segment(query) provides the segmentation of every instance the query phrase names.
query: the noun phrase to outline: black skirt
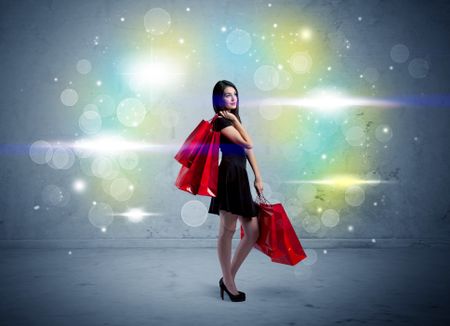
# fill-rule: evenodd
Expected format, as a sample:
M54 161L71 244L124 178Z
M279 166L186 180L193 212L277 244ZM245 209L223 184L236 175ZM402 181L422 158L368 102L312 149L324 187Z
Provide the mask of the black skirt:
M250 188L248 176L246 169L247 156L233 155L223 155L219 165L217 197L211 197L210 206L208 212L214 214L219 215L219 210L224 210L241 216L245 218L250 218L258 215L259 207L257 203L253 200Z

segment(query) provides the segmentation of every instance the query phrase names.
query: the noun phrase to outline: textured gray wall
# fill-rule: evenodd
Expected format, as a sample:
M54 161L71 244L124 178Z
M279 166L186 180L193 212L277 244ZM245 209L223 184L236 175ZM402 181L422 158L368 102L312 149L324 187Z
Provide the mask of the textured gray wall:
M209 197L194 197L175 188L173 182L180 165L173 160L173 154L189 132L200 120L212 117L210 98L212 87L217 80L228 79L237 84L243 97L263 96L252 84L253 69L236 65L233 56L216 57L213 46L222 47L226 36L215 40L211 30L223 24L259 33L260 15L268 3L255 1L188 2L194 18L186 16L185 1L1 1L0 56L1 75L0 120L1 159L0 240L33 239L215 238L218 216L210 215L200 227L188 226L181 217L182 207L190 200L198 200L208 208ZM335 61L328 81L338 85L345 84L352 94L401 99L403 104L392 109L379 109L377 122L389 123L394 133L387 150L379 143L368 166L359 166L358 173L363 176L373 172L382 179L395 182L366 188L364 204L357 207L339 206L340 222L334 229L321 226L316 232L305 232L302 223L305 215L289 205L288 213L301 237L330 239L381 238L447 239L450 233L449 121L449 46L445 39L450 27L449 6L445 1L272 1L274 10L300 12L316 30L316 40L322 50L335 57L343 45L341 37L350 41L351 51ZM77 121L83 109L99 92L92 81L100 80L117 102L130 95L111 70L121 57L140 46L149 46L141 35L144 13L154 7L161 7L171 14L174 31L185 31L186 40L195 44L201 64L187 72L185 87L168 92L160 98L178 122L175 126L163 121L168 118L156 104L149 114L151 121L147 125L150 134L141 133L137 138L166 145L167 151L152 153L139 153L139 169L129 173L136 189L129 201L118 201L104 193L100 178L83 174L78 156L70 169L55 169L46 164L37 164L30 159L29 148L36 141L72 141L81 135ZM255 151L264 181L286 208L299 189L283 182L307 169L279 154L280 144L266 142L267 133L284 127L275 121L271 130L264 129L265 123L256 111L242 109L242 117L257 145ZM93 201L108 203L116 214L135 207L159 213L136 224L116 216L104 232L90 223L88 216ZM72 109L61 104L60 93L67 87L79 89L80 100ZM394 63L390 56L391 47L399 43L407 45L410 55L405 63ZM426 77L418 78L411 75L407 65L416 57L427 61ZM358 77L368 67L377 68L378 76L372 81L379 93L372 93L367 78L361 83ZM48 185L57 185L67 200L55 205L49 203ZM76 63L83 58L89 59L93 66L89 81L77 72ZM88 189L82 193L73 192L72 183L78 178L85 180ZM153 43L171 50L172 44L162 41ZM326 70L327 60L316 59L315 63ZM247 166L251 184L254 172ZM185 106L195 97L195 106ZM274 15L281 26L284 18ZM344 158L347 152L344 147L340 154ZM179 40L175 32L171 39ZM389 65L396 67L391 73ZM349 224L355 229L349 232Z

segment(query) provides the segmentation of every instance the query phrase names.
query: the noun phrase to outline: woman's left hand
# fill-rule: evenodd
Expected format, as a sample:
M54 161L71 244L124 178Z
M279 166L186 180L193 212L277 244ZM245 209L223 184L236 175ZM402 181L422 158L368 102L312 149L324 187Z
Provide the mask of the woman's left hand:
M221 110L223 111L219 111L222 116L227 119L234 123L236 121L238 121L235 115L225 110Z
M261 179L255 179L254 184L255 188L257 192L258 196L263 192L263 183Z

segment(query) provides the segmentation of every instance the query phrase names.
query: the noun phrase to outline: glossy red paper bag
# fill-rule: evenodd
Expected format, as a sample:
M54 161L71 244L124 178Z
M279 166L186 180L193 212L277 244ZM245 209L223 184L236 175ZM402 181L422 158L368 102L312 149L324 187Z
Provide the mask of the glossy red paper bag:
M206 153L206 159L203 164L203 168L200 180L200 185L197 194L202 195L213 197L216 197L217 193L218 181L218 166L219 154L220 136L220 132L212 132L211 140L208 147L208 151ZM192 168L197 164L195 159L191 167Z
M211 131L213 122L218 116L216 113L213 118L209 121L202 120L186 139L181 147L174 157L176 160L184 166L189 167L191 166L195 158L198 154L202 147L201 145L205 143L206 138L207 138Z
M291 265L295 265L306 257L306 255L283 207L281 203L270 204L261 193L260 198L265 200L258 203L259 207L258 220L260 235L254 247L270 257L273 262ZM240 235L242 239L245 234L242 225Z
M179 189L195 195L202 195L215 197L217 193L218 173L219 143L220 145L220 132L216 132L211 130L201 144L196 145L199 147L195 156L194 156L190 167L182 166L176 180L175 184Z
M276 234L275 225L273 222L273 209L271 205L263 203L259 203L258 221L259 225L259 230L260 234L258 239L254 246L257 249L270 257L275 254L276 250L276 240L275 238ZM241 224L241 226L241 231L240 235L242 239L245 233Z
M271 257L273 262L275 262L290 265L295 265L306 257L306 254L301 245L298 237L281 203L272 204L274 218L276 222L276 246L275 255Z

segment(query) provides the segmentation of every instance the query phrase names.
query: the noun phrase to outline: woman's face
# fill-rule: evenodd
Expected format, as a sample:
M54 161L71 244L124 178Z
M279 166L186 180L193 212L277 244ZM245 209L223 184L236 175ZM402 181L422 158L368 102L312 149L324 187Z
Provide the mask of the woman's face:
M231 110L235 110L237 106L237 102L238 100L236 91L233 87L227 86L224 90L223 97L223 101L225 108L226 109Z

